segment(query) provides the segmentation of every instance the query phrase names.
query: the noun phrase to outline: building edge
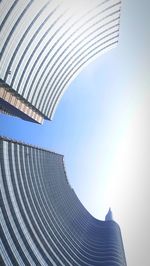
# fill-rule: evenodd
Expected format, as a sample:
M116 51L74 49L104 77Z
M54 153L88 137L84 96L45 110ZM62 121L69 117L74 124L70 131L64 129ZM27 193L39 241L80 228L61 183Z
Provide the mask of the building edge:
M2 113L13 116L18 117L22 119L27 121L36 123L41 124L43 124L45 118L47 120L52 120L47 117L43 115L43 114L24 98L19 94L15 93L17 92L15 91L2 80L0 78L0 113Z

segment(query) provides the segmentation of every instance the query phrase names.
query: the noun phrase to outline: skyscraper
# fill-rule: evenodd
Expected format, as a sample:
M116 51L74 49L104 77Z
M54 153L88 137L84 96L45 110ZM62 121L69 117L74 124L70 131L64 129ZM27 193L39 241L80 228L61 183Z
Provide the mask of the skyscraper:
M1 2L1 12L0 16L1 22L1 63L0 86L0 108L1 112L9 113L27 120L42 123L44 119L52 119L56 107L64 92L71 82L85 66L97 57L107 51L116 46L118 42L119 30L120 8L121 4L121 0L78 0L74 1L64 0L54 0L50 1L46 0L38 0L34 1L24 0L14 1L6 0Z
M64 165L63 156L53 152L14 141L2 137L0 140L1 171L0 175L1 179L1 242L2 265L37 265L53 265L74 266L78 265L91 266L125 266L126 262L120 230L118 224L112 220L110 210L106 217L106 221L100 221L96 219L87 211L79 200L68 182Z

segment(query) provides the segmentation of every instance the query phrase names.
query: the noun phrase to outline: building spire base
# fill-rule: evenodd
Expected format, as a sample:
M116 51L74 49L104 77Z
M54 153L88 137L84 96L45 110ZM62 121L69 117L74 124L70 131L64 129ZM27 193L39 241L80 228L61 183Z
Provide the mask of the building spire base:
M105 221L113 221L113 215L110 207L108 211L108 212L105 217Z

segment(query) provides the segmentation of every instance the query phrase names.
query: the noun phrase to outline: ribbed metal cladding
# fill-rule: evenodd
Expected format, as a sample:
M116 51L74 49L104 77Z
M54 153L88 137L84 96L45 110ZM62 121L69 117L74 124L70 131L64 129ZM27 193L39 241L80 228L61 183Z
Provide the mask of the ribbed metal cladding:
M1 22L1 81L12 89L35 108L40 111L44 117L51 119L58 103L65 90L71 82L83 68L99 55L116 46L118 41L120 10L121 1L117 0L78 0L74 1L64 0L38 0L34 1L24 0L6 0L1 2L1 14L0 18Z
M0 145L1 169L1 230L1 252L3 261L2 265L44 265L61 265L66 266L70 265L99 266L126 266L124 251L119 226L113 221L100 221L94 218L83 206L70 186L67 179L63 160L63 156L52 152L3 138L0 138Z

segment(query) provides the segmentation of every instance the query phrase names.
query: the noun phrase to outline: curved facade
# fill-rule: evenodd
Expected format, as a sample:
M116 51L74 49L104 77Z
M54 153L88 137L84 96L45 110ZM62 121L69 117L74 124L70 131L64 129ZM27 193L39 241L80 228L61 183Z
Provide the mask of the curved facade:
M41 123L41 118L51 119L58 103L65 90L71 82L83 68L99 55L116 46L118 41L119 29L120 8L121 0L78 0L74 1L64 0L41 0L29 0L6 0L1 2L1 66L1 86L11 92L11 96L15 97L20 99L21 103L17 103L17 108L36 121ZM14 101L10 100L9 104L16 108ZM7 97L1 93L3 98L8 102L7 98L11 98L10 95ZM4 106L3 110L8 109L8 106ZM15 109L10 112L15 113ZM33 111L37 114L32 114Z
M63 156L52 152L6 139L1 138L0 142L1 166L1 221L2 231L1 246L3 265L33 265L44 265L53 265L74 266L78 265L91 266L126 266L124 251L119 227L113 220L101 221L96 219L85 209L68 183L64 166Z

